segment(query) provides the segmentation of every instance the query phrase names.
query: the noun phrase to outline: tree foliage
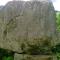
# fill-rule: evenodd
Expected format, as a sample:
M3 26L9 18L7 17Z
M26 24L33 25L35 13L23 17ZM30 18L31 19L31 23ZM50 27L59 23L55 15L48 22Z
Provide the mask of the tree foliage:
M57 20L56 18L57 27L57 31L60 31L60 12L56 12L56 16Z
M0 48L0 60L14 60L14 53L10 51L3 49Z

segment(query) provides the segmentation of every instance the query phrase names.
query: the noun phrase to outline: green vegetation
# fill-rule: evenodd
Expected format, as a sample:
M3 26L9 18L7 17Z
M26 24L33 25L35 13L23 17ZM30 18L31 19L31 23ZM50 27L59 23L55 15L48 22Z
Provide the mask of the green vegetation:
M58 44L52 48L52 51L55 55L56 53L57 59L58 60L60 60L60 43ZM56 13L56 19L57 27L57 31L60 32L60 11L59 11L57 12Z
M58 60L60 60L60 43L58 44L52 48L52 51L55 55L56 53L57 59ZM57 27L57 31L60 32L60 11L57 11L56 14L56 19Z
M52 53L56 55L57 59L58 60L60 60L60 43L55 46L51 48Z
M60 31L60 12L56 12L56 16L57 20L56 18L57 27L57 31Z
M14 53L10 51L3 49L0 48L0 60L14 60Z

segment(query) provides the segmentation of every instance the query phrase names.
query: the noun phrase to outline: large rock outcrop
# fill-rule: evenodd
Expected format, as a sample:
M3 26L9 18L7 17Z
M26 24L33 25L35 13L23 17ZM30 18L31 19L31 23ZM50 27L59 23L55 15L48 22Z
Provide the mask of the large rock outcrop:
M56 24L55 19L56 21L55 16L55 14L54 9L52 3L48 0L42 0L38 1L26 1L28 2L22 1L12 1L6 4L0 11L0 47L6 49L7 49L18 52L19 53L23 52L22 51L22 50L27 51L29 47L29 45L35 45L39 44L41 46L45 46L43 47L47 46L49 47L53 45L55 40L56 34Z

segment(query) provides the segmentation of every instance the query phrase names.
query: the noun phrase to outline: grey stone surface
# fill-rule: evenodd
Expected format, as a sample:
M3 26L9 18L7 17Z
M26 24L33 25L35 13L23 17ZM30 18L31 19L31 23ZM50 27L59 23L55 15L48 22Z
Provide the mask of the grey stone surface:
M21 49L22 45L25 49L25 50L29 48L27 45L28 44L32 45L36 44L40 43L38 44L43 45L44 42L48 41L49 43L47 44L52 45L53 45L55 40L56 32L56 24L55 19L56 21L55 16L55 14L54 9L52 3L48 0L43 0L45 1L39 0L41 1L30 1L26 2L22 1L16 1L7 3L0 11L0 47L6 49L7 49L21 53L22 51L22 47Z
M21 54L17 54L17 52L14 56L14 60L53 60L53 56L47 55L33 55Z

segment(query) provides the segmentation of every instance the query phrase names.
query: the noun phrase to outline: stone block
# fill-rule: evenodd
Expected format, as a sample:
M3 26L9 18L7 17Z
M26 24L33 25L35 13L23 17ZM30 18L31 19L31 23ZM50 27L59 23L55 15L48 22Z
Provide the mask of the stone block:
M15 54L14 56L14 60L53 60L53 56L51 55L33 55L21 54Z

